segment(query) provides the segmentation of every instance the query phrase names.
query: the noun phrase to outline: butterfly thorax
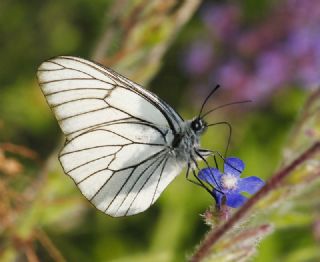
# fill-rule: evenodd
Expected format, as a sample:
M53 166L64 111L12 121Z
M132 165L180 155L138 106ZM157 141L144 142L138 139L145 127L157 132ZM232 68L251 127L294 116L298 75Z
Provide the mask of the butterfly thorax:
M180 133L175 134L174 138L171 145L172 151L176 157L178 161L185 162L190 162L191 158L196 156L195 152L200 148L200 137L205 130L208 125L201 119L196 117L196 119L185 121Z

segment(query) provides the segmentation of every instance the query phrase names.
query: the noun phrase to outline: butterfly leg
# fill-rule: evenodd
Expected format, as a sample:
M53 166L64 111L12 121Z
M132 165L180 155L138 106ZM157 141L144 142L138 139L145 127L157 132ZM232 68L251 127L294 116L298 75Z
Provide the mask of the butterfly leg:
M201 156L205 158L211 156L213 156L215 164L215 166L218 170L219 168L217 161L216 156L217 151L214 151L206 149L198 149L197 151L200 155L201 153ZM223 157L222 159L224 160Z
M211 195L214 197L213 193L213 189L208 188L198 177L196 174L196 172L194 168L193 167L192 168L190 163L188 163L188 167L186 175L186 179L190 182L203 188ZM197 180L198 181L191 180L189 177L190 171L190 169L193 175Z
M216 182L215 183L219 189L220 190L216 189L214 190L217 190L219 192L221 192L222 188L221 187L217 181L210 168L210 166L207 160L197 151L195 151L196 155L202 159L209 169L212 179ZM217 167L217 163L216 161L216 165Z
M196 170L197 169L198 172L200 172L200 169L194 157L191 154L191 158L193 162L196 169L195 168L192 168L192 171L193 175L196 179L201 185L201 187L205 188L207 192L208 191L214 198L213 192L214 190L221 193L222 194L224 194L219 186L219 189L213 187L209 188L208 187L198 176L196 173ZM215 178L210 169L210 172L214 180L215 180ZM218 183L215 184L219 185Z
M216 198L213 192L216 190L217 191L223 194L224 193L219 190L214 188L211 189L206 186L199 178L196 173L196 170L193 168L191 169L194 177L199 181L199 185L203 188L215 199L216 199Z
M186 179L190 182L198 186L203 187L204 187L203 184L200 183L189 178L190 173L191 172L189 171L194 169L192 168L190 163L188 163L186 175Z
M213 156L215 163L217 169L219 169L217 161L216 156L218 156L222 159L224 163L241 173L242 172L235 167L231 165L227 162L225 157L221 155L218 151L214 151L203 149L199 149L199 150L195 152L201 155L198 156L205 162L208 167L209 167L208 163L204 157L203 158L202 152L204 151L211 152L210 156ZM202 158L201 156L202 154Z
M216 168L219 169L218 163L217 162L216 155L213 155L214 160Z

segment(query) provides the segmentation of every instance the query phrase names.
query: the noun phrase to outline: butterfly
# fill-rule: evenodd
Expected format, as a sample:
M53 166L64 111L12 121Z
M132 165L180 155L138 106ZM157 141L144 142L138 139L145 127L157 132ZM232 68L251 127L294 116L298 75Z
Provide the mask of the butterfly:
M200 148L200 137L209 125L204 120L201 114L203 107L210 96L219 86L214 89L206 99L201 108L199 115L191 120L185 120L171 107L159 97L130 80L110 69L96 63L76 57L66 56L60 56L44 62L40 65L37 74L39 84L47 101L53 112L66 138L65 144L59 155L59 160L65 173L71 177L84 196L98 209L112 217L130 216L144 211L152 205L172 180L187 166L187 179L191 170L197 181L192 181L206 188L202 181L198 179L195 171L198 159L204 159L213 152ZM226 122L219 122L214 124L226 124Z

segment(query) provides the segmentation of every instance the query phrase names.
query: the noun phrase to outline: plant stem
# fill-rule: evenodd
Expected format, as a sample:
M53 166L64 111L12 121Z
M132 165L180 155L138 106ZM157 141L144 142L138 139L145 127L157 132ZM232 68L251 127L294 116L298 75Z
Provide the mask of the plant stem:
M216 229L209 232L203 242L199 246L194 254L189 261L194 262L198 262L205 258L209 254L212 247L228 230L232 228L233 225L247 214L247 213L259 200L267 195L271 191L278 187L283 180L298 166L315 154L318 151L320 151L320 142L316 142L289 165L279 171L272 177L267 182L265 186L244 204L228 221L221 226Z

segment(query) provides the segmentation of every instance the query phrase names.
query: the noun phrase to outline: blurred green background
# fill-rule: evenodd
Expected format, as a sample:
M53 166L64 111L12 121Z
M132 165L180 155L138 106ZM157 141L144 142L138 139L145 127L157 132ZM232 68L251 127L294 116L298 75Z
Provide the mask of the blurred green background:
M182 174L165 190L158 202L147 211L136 216L116 219L104 215L87 202L70 179L63 174L57 159L58 151L62 144L62 134L40 90L35 78L38 65L48 58L59 55L72 55L99 61L136 81L157 94L175 108L186 119L192 118L198 111L205 96L218 82L222 87L207 104L207 109L232 101L252 99L252 103L220 110L209 116L208 122L228 121L234 126L229 155L239 156L246 164L245 176L254 175L267 179L279 165L288 134L308 94L319 82L320 56L320 7L317 1L270 1L194 1L194 5L184 9L185 1L113 1L109 0L33 1L1 0L0 5L0 170L1 177L0 192L0 261L11 261L184 261L192 252L209 228L203 221L201 216L214 200L202 189L188 182ZM307 212L295 219L295 223L282 227L259 244L259 251L252 261L316 261L317 243L313 230L314 214ZM226 146L227 130L223 127L214 127L207 132L202 141L205 147L223 152ZM187 13L187 18L178 16Z

